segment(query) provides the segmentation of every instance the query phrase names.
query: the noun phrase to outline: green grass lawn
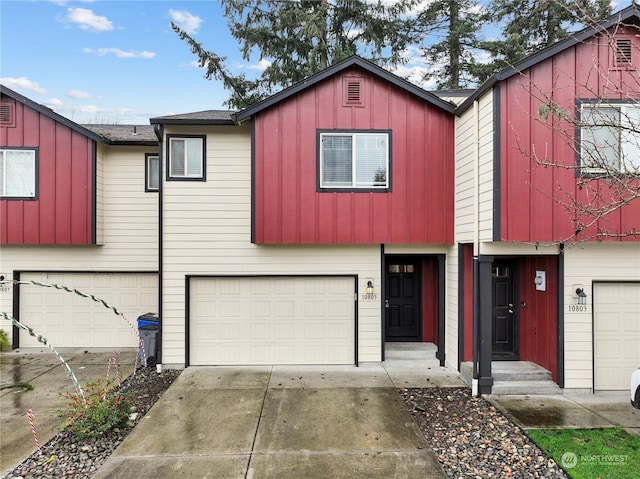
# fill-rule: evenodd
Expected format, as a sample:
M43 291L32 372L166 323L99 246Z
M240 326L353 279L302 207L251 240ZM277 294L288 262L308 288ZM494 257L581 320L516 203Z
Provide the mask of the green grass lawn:
M633 436L620 428L607 428L603 429L538 429L526 431L529 436L537 445L554 459L574 479L636 479L640 478L640 437Z

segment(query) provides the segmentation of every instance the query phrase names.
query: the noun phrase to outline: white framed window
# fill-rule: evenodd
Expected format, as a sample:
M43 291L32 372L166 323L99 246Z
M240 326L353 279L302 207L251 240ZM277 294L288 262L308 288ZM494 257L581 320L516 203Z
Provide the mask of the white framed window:
M610 173L614 172L627 173L640 171L640 105L625 103L582 103L581 107L580 130L580 165L582 173Z
M37 171L37 155L35 149L0 149L0 198L31 199L36 199Z
M181 136L168 136L168 157L167 180L205 180L205 136L199 136L187 137Z
M145 191L150 192L155 192L159 190L160 173L159 168L159 155L151 153L146 153L145 156Z
M390 186L390 149L391 135L389 131L381 132L326 132L319 132L319 189L357 189L388 190Z

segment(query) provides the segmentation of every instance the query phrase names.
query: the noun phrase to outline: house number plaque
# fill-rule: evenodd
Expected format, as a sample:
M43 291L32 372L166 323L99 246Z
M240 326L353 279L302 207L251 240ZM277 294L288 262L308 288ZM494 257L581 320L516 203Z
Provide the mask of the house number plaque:
M591 308L589 304L569 304L565 307L567 307L567 312L570 313L591 313Z
M372 301L377 300L377 294L373 293L369 294L370 293L364 293L366 294L362 294L361 299L363 301Z

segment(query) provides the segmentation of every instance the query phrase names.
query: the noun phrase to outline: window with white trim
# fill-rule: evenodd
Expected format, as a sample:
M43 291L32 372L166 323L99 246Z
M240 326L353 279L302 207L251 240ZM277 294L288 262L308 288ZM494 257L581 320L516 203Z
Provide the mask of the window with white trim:
M390 132L332 132L319 133L319 172L320 178L319 185L321 189L388 189L390 184L389 178L390 156Z
M157 154L147 153L145 155L145 166L146 170L145 175L146 182L145 191L150 192L154 192L159 190L160 171L159 170L159 157Z
M617 172L624 173L640 171L640 105L623 103L582 103L581 108L580 135L580 164L582 173L606 173Z
M168 139L168 161L167 178L170 180L204 180L205 176L205 136L191 137L170 137Z
M0 198L31 199L36 198L36 178L37 174L36 149L0 149Z

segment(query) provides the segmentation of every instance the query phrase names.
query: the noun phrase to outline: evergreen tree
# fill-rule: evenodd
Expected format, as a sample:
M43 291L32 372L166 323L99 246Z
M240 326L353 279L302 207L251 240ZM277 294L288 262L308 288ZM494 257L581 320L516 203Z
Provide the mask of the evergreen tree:
M437 0L430 3L426 9L418 15L417 24L421 26L426 42L435 37L442 37L440 41L423 48L423 56L428 63L442 66L436 67L424 76L428 80L436 79L438 88L443 89L456 89L474 86L491 75L478 60L479 49L482 45L479 32L489 19L474 0Z
M483 47L492 52L495 59L492 69L497 70L511 65L527 56L543 49L569 36L571 32L604 18L611 13L610 0L491 0L489 7L490 14L496 23L503 23L502 34L502 39L483 43Z
M359 54L382 66L395 65L402 62L401 53L415 38L410 29L411 20L405 15L417 0L402 0L391 2L360 0L221 0L231 33L239 42L243 58L249 62L252 54L258 53L260 60L265 59L271 62L257 79L248 79L245 74L233 75L224 64L225 58L207 50L186 32L172 22L172 27L198 57L200 66L206 68L205 78L221 80L231 95L226 104L234 108L244 108L266 97L280 89L289 86L354 54Z

